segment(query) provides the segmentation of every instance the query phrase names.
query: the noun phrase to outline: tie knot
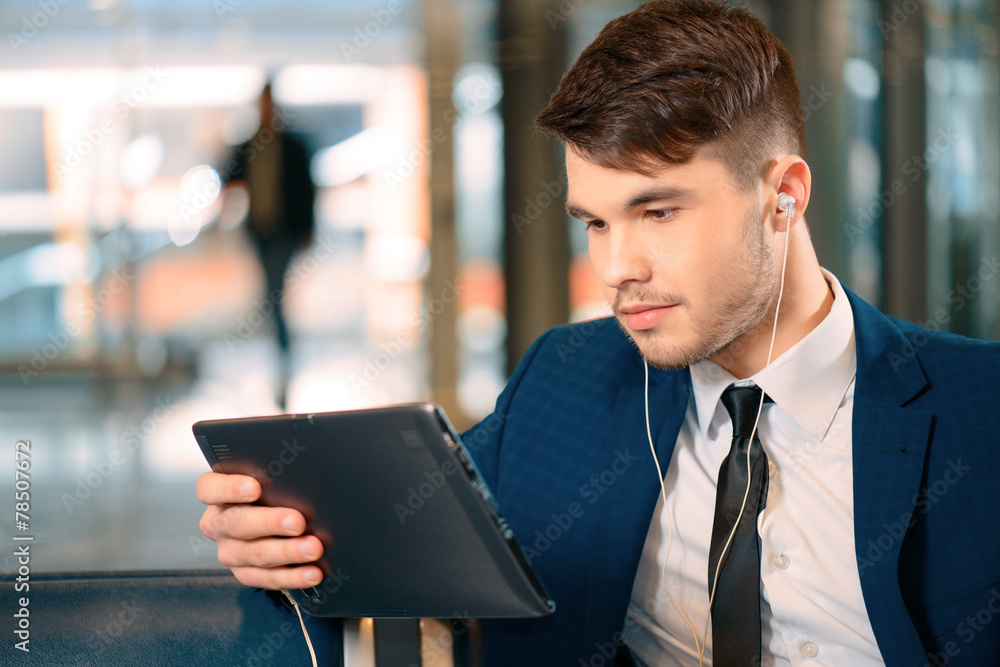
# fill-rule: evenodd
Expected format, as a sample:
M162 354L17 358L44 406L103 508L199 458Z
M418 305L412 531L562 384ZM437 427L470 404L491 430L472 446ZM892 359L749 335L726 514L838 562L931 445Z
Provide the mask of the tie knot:
M761 397L761 388L755 385L749 386L742 386L730 385L723 393L721 399L729 414L733 424L733 435L750 438L756 418ZM765 395L765 403L773 401L769 396Z

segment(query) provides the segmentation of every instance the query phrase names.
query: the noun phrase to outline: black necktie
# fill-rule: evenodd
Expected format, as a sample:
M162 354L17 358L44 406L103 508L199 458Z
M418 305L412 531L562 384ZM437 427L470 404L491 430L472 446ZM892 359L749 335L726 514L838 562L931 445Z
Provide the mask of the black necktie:
M768 463L759 438L750 439L761 398L761 390L758 386L739 387L732 385L726 389L721 398L733 422L733 435L731 451L720 467L714 523L710 547L708 580L710 596L720 556L739 514L747 488L747 448L750 448L751 485L742 517L723 560L711 613L713 634L713 663L715 667L744 667L760 664L761 626L759 607L760 591L760 555L757 530L757 516L765 504L768 485Z

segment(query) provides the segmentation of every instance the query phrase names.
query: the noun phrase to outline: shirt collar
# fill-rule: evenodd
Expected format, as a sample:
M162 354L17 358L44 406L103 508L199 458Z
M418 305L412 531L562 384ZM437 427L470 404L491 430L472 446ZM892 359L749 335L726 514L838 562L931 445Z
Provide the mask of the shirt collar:
M856 374L856 357L853 313L845 292L838 279L825 269L821 269L834 294L834 302L830 312L813 330L770 364L765 392L799 425L819 441L824 438L847 391ZM712 360L704 360L690 366L693 393L699 427L705 437L710 439L708 432L724 389L739 380ZM764 373L764 369L751 378L759 387L764 385Z

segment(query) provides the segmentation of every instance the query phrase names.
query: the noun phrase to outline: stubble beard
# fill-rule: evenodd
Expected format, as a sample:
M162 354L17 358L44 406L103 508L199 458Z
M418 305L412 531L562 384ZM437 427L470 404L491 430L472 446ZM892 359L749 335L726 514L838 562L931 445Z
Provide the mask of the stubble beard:
M777 295L780 270L775 255L766 242L760 211L754 206L745 218L740 253L731 269L722 276L719 283L706 287L705 314L691 313L694 339L689 345L677 344L655 330L631 331L626 326L618 306L624 301L621 290L617 294L613 307L619 327L630 337L645 360L653 367L665 370L678 370L728 350L738 350L741 343L759 327L769 313L773 313ZM687 307L686 301L678 295L656 293L642 288L628 291L628 302L672 303Z

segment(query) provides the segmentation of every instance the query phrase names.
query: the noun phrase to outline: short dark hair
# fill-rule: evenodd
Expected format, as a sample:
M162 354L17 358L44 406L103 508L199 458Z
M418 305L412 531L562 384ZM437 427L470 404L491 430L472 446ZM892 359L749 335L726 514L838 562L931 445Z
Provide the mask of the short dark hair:
M686 163L702 147L728 167L737 185L745 190L754 187L771 163L776 151L784 149L804 157L805 143L803 112L791 56L780 42L753 13L712 0L653 0L610 22L564 76L556 92L537 120L537 126L561 138L584 158L600 166L648 174L665 164Z

